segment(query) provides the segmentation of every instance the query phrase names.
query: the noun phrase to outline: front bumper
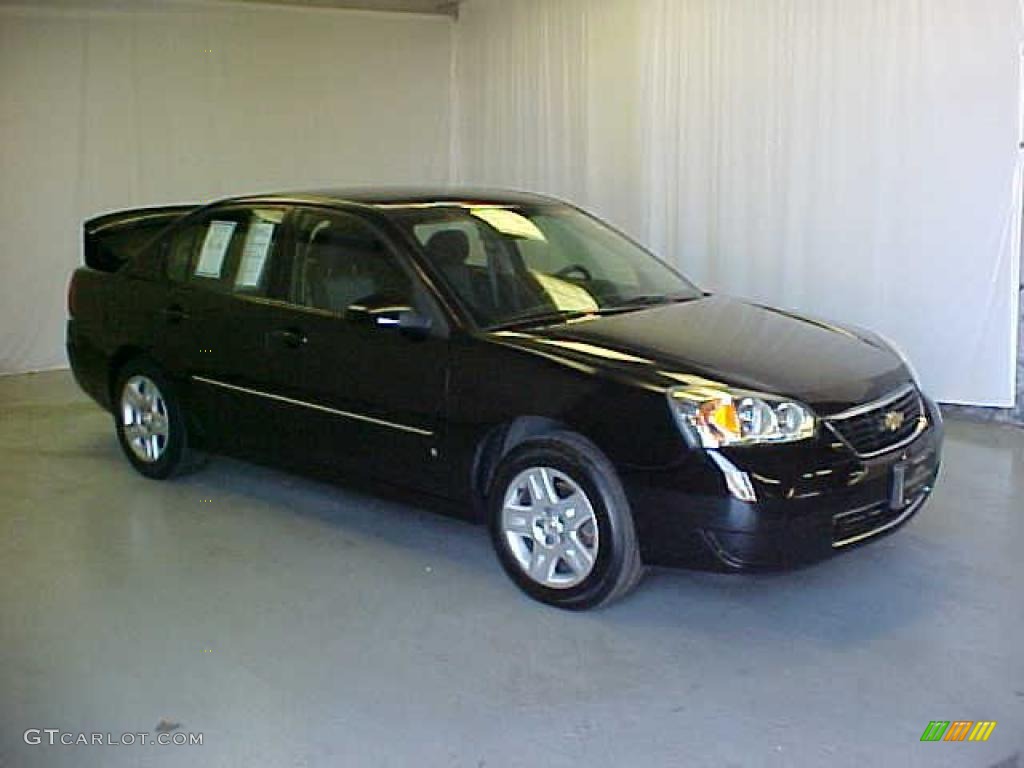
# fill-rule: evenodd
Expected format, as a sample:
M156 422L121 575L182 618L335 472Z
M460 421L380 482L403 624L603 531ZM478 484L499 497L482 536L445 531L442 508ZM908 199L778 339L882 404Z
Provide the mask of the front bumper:
M790 567L822 559L893 532L917 514L934 488L940 466L943 429L941 417L935 404L924 399L929 426L910 444L870 459L860 459L828 433L805 445L734 449L710 462L707 457L667 471L624 472L623 478L633 509L644 561L651 564L743 569ZM741 473L757 500L742 501L726 467Z

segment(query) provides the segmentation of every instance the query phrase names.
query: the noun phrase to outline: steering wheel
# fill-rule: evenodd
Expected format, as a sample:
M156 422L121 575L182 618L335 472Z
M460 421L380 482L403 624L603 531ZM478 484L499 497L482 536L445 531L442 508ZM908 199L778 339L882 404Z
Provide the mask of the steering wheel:
M592 273L585 266L575 263L567 266L552 274L554 275L552 276L560 278L568 277L574 273L576 273L588 282L593 280Z

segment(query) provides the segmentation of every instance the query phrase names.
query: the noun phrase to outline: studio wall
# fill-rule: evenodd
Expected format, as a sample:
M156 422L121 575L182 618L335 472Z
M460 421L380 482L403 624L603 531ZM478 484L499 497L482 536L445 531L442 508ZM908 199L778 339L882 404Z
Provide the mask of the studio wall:
M0 5L0 374L66 366L63 347L66 285L72 269L80 263L81 220L108 210L145 205L208 200L232 194L358 184L445 183L449 173L449 113L452 20L442 17L173 1L139 2Z
M0 2L0 374L63 366L64 295L69 272L80 260L79 223L99 212L133 206L210 199L234 193L327 185L464 183L530 189L562 196L605 215L707 288L877 329L898 342L914 359L928 389L945 402L1012 405L1017 337L1021 193L1020 54L1024 25L1017 0L465 0L457 24L448 18L177 0L82 0L31 4Z
M1024 32L1018 0L513 0L466 0L457 27L455 139L459 181L553 192L598 211L710 289L877 329L910 352L929 391L944 401L1009 406L1014 400L1021 198L1020 129L1020 53Z

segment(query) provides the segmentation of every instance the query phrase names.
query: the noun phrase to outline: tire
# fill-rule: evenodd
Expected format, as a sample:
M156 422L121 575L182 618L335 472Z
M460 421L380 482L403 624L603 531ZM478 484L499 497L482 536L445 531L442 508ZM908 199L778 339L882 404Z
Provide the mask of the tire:
M185 418L177 392L158 366L144 358L136 358L125 363L117 374L112 398L114 423L119 443L129 461L138 472L147 477L161 480L193 470L201 464L204 456L190 448L190 442Z
M487 500L489 529L498 558L509 577L529 596L562 609L583 610L609 604L632 590L642 578L643 568L628 500L612 464L590 441L574 433L558 431L519 444L502 459L496 471Z

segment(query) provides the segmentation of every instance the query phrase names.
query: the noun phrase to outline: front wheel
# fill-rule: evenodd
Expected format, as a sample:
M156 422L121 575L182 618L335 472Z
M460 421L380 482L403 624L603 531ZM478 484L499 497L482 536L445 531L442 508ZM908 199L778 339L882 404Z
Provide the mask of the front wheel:
M575 433L557 432L531 440L516 447L500 462L488 499L490 529L495 550L506 572L521 589L536 599L561 608L581 610L606 604L628 593L640 580L643 570L628 501L611 463L592 443Z

